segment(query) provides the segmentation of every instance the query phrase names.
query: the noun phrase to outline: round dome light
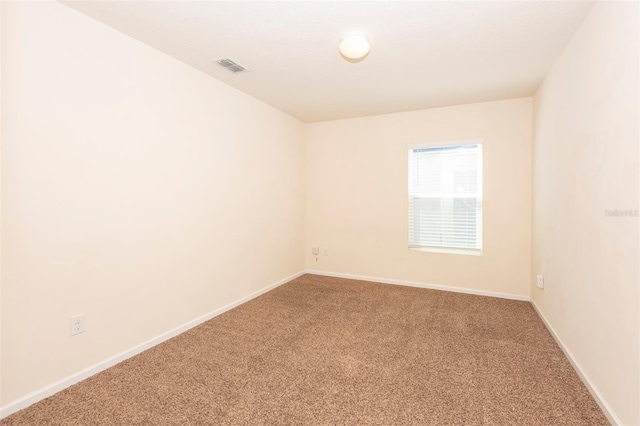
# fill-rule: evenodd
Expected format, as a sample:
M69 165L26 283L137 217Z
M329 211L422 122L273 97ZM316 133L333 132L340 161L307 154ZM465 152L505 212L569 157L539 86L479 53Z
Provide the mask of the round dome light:
M340 40L339 50L341 54L345 57L349 59L358 59L363 58L369 53L370 49L370 45L368 40L365 36L357 34L345 36Z

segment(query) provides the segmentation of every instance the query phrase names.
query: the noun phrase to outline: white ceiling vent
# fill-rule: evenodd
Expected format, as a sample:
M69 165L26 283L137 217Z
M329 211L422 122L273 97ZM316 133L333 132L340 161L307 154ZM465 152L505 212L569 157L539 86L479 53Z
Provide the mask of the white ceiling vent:
M228 58L221 58L214 61L217 63L221 66L234 73L244 72L245 71L249 71L248 68L247 68Z

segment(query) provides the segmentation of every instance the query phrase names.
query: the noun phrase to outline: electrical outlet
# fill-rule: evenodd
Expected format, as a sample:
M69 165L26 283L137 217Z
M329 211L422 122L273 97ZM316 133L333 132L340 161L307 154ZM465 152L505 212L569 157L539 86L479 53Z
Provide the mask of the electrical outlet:
M324 256L328 256L329 254L328 248L323 248L323 254Z
M540 289L544 288L544 279L543 275L536 275L536 283L537 287L542 288Z
M70 325L70 332L71 336L81 333L85 332L85 314L79 314L72 317L71 316Z

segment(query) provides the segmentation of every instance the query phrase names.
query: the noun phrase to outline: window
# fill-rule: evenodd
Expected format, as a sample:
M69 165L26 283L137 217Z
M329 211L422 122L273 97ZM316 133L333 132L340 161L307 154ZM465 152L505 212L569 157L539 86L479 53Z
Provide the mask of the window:
M473 254L480 254L482 247L482 142L478 141L470 144L416 146L410 147L408 151L409 167L409 248L430 251L440 251Z

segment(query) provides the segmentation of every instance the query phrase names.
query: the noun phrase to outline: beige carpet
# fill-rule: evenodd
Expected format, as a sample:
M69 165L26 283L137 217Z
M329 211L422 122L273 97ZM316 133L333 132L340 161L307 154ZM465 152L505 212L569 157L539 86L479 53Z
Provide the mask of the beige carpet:
M85 425L128 425L135 424L174 425L234 424L359 425L459 425L487 424L520 425L592 425L609 424L529 303L438 291L306 275L264 295L3 420L0 425L80 424Z

